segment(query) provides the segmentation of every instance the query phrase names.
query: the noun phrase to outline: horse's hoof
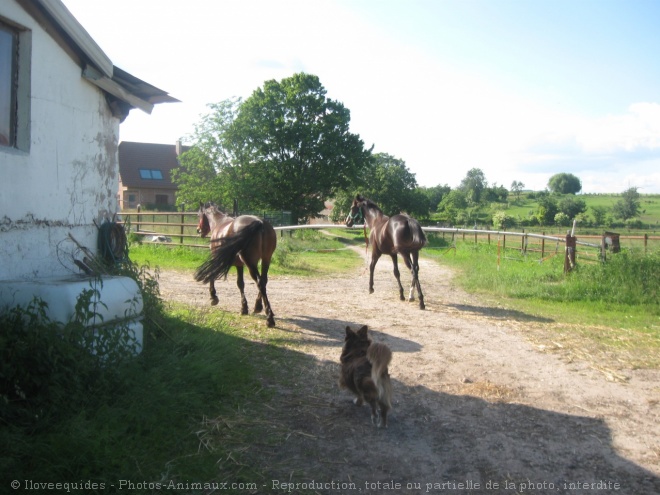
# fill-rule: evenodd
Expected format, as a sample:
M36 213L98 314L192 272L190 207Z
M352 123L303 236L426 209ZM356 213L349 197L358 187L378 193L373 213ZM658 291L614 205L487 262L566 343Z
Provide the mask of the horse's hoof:
M425 310L425 304L422 302L421 301L419 306L420 310Z
M243 316L248 315L249 313L247 309L248 308L244 308L242 309L240 314Z
M211 301L211 305L214 306L218 304L219 303L219 299L217 298L212 298Z
M270 328L276 327L275 326L275 321L272 319L268 319L267 322L267 327Z
M372 288L369 289L369 294L373 294L374 293L374 289Z

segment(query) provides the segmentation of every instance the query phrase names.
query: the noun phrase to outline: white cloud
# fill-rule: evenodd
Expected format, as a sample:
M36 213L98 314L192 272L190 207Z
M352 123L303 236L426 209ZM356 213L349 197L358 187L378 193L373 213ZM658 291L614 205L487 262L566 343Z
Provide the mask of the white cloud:
M576 174L583 182L583 192L618 192L630 187L639 187L641 192L660 192L660 136L660 104L643 102L630 105L625 113L596 118L562 116L555 131L540 132L528 143L522 153L519 170L550 173L566 172Z

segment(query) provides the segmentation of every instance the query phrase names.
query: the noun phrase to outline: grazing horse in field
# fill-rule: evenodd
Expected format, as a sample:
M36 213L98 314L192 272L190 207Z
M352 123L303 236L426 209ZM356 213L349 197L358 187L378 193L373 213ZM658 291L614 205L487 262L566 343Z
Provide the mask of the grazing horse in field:
M419 251L428 242L419 222L406 214L398 214L391 217L384 215L381 209L372 201L357 194L345 222L348 227L352 227L356 223L364 222L370 229L369 241L372 247L370 269L369 292L374 293L374 269L379 258L384 254L390 255L393 262L393 273L398 283L401 300L405 300L403 287L400 280L400 273L398 269L397 254L401 255L407 267L412 272L412 280L409 293L409 301L414 301L414 290L417 290L420 309L425 309L424 301L419 279L419 266L418 261Z
M254 308L254 313L260 313L265 305L268 327L275 326L274 315L269 302L267 294L268 271L277 242L276 234L271 224L255 216L244 215L233 218L220 211L214 203L210 202L204 204L200 202L198 214L199 220L197 232L204 238L211 233L211 257L196 270L195 279L200 282L208 283L213 306L219 303L213 281L217 278L226 276L231 267L235 266L237 270L237 283L241 296L241 314L248 314L248 306L244 291L244 280L243 273L246 266L259 291ZM258 264L261 259L261 274L258 268Z

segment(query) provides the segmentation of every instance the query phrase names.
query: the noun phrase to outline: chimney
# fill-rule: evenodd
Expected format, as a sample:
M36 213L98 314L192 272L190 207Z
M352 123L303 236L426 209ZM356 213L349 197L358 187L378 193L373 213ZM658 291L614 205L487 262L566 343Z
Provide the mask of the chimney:
M182 151L182 143L180 139L178 139L175 144L175 149L176 155L177 157L181 155Z

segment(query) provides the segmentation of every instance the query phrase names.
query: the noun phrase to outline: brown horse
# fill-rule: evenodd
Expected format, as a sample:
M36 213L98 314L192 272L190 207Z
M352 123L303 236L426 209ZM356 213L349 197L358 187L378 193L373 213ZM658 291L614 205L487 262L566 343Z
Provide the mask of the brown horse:
M384 215L381 209L372 201L357 194L345 222L348 227L352 227L356 223L364 222L370 230L369 241L372 247L370 269L369 292L374 293L374 269L379 258L384 254L390 255L393 262L393 273L398 283L401 300L405 300L403 287L400 280L400 273L398 269L397 254L401 255L407 267L412 272L412 280L409 293L409 301L413 301L415 287L419 298L419 309L425 309L424 301L419 278L419 266L418 262L419 252L428 241L418 221L406 214L398 214L391 217Z
M202 238L211 233L211 257L196 270L195 279L200 282L208 283L213 306L219 303L213 281L217 278L226 276L231 267L235 266L237 270L237 283L241 296L241 314L248 314L248 306L244 291L244 266L246 266L259 291L254 308L254 313L260 313L265 305L268 327L275 326L274 315L267 296L268 271L277 242L277 236L271 224L255 216L243 215L236 218L231 217L220 211L216 205L211 202L204 204L200 202L198 232ZM258 264L261 259L261 274L258 268Z

